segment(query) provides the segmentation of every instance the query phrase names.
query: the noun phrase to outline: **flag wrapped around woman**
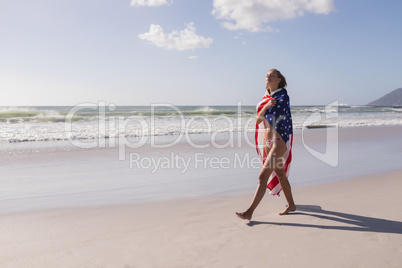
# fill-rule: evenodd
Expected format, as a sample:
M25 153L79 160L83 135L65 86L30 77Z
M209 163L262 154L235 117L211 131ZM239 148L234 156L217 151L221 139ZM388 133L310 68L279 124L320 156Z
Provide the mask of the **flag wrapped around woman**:
M259 114L262 109L271 99L275 99L277 102L275 106L268 109L264 117L265 119L260 124L256 124L255 139L256 148L257 152L260 157L262 165L263 165L266 159L268 149L266 143L263 138L263 132L269 123L278 133L286 144L287 150L283 156L284 160L284 166L286 174L288 178L290 169L292 157L293 131L289 97L285 88L280 88L269 94L267 93L257 105L257 114ZM268 180L267 188L270 189L270 194L274 195L278 195L282 189L275 171L273 171Z
M251 220L254 212L263 198L268 188L271 190L270 194L277 195L283 190L288 206L282 211L278 215L285 215L296 210L296 205L293 198L291 187L288 178L292 156L293 128L290 108L289 97L285 88L287 86L286 79L278 69L270 69L267 73L265 78L266 86L266 94L257 106L256 127L256 131L255 138L257 151L261 159L262 167L258 176L258 181L256 190L251 203L245 211L235 213L239 218L245 220ZM260 126L261 122L264 125Z

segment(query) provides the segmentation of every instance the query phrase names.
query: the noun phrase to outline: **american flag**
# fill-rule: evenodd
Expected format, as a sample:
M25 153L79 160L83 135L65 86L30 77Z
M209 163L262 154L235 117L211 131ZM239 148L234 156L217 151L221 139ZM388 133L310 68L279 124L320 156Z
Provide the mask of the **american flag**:
M266 94L257 105L257 115L268 101L275 98L277 102L275 106L268 109L265 115L265 120L258 125L256 123L255 141L257 153L260 157L262 165L265 161L267 156L262 135L267 121L280 135L286 144L287 150L283 157L285 158L285 164L284 166L287 178L289 175L292 157L293 131L291 113L290 110L290 102L289 97L285 88L275 90L272 95ZM268 181L267 188L269 188L272 195L278 195L282 189L280 185L279 180L275 172L273 171Z

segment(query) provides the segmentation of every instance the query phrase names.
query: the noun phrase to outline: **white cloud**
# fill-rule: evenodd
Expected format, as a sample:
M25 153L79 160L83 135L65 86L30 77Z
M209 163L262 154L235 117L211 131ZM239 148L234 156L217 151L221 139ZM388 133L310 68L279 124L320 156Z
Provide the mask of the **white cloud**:
M290 20L304 15L304 12L309 12L317 14L328 14L336 9L332 0L249 0L214 0L212 14L218 19L226 20L222 24L224 28L231 30L246 30L251 32L268 31L279 31L264 24L271 22L281 20Z
M188 59L192 60L197 59L200 57L198 56L189 56Z
M151 24L149 32L143 34L139 34L138 37L143 40L147 40L155 45L166 49L170 49L182 51L191 49L200 48L207 48L213 43L213 39L200 36L195 33L195 28L192 23L189 23L185 29L180 31L174 31L170 33L165 33L160 25Z
M130 5L133 6L158 6L171 4L166 0L132 0Z

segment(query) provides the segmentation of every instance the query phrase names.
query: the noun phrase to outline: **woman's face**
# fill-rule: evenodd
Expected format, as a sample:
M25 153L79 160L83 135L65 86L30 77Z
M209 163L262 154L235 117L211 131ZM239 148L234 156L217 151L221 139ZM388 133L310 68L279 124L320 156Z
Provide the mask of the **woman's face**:
M273 86L277 87L279 84L281 80L281 78L278 78L277 72L273 70L269 70L266 76L266 85L270 87L274 87Z

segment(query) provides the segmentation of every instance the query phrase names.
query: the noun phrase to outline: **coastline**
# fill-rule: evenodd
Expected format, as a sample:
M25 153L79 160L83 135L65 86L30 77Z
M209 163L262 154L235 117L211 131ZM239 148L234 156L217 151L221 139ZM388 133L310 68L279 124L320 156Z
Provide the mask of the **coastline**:
M247 142L245 136L238 136L236 132L233 137L223 134L216 138L213 146L208 137L200 135L192 137L191 144L188 140L180 141L176 145L165 148L153 148L146 146L139 148L124 148L124 159L119 159L121 155L119 146L93 149L72 148L66 145L49 148L19 148L13 151L1 151L2 164L0 168L0 175L2 179L2 193L0 197L0 215L4 214L28 211L39 211L44 209L59 208L98 206L164 201L175 199L206 197L254 192L260 167L260 163L254 147ZM402 126L389 127L339 128L337 158L339 163L334 167L324 162L307 151L306 146L320 153L326 153L327 129L317 129L295 132L294 138L293 159L289 180L294 188L310 185L322 184L369 174L381 173L400 169L399 156L402 152L401 138ZM171 137L160 137L159 144L170 141ZM194 148L198 145L209 145L204 148ZM248 133L251 141L254 133Z

